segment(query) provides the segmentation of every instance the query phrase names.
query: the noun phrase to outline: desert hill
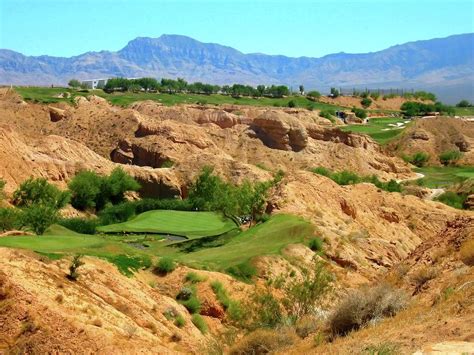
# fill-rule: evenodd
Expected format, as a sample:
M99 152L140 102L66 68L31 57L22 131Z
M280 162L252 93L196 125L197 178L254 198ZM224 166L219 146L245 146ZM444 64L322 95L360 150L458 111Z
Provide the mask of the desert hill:
M230 105L183 105L167 106L151 101L137 102L125 108L113 105L98 96L76 97L71 105L65 103L43 104L23 101L13 90L1 89L0 94L0 177L5 180L7 198L27 177L42 177L62 188L80 171L86 169L105 175L119 165L143 186L136 197L187 198L190 185L204 166L213 164L216 174L233 183L270 180L278 169L284 172L282 179L269 190L266 213L283 219L292 214L300 225L289 224L283 236L274 231L263 235L262 244L275 242L272 238L288 238L289 242L269 253L260 253L250 261L257 271L252 282L232 277L210 262L201 268L188 264L208 252L208 259L219 252L224 261L259 251L262 245L237 245L244 237L253 242L267 222L254 226L243 225L244 232L236 236L198 239L186 245L189 250L168 249L175 255L185 255L176 269L165 275L158 273L151 267L136 267L129 274L120 272L120 260L114 259L117 243L104 247L109 254L87 253L77 282L66 278L72 255L41 252L41 238L101 239L98 248L107 240L115 241L126 236L78 234L61 227L53 235L16 238L32 238L37 247L30 251L0 247L0 310L0 351L23 353L64 352L83 353L250 353L252 337L262 329L246 328L230 317L231 302L240 301L249 317L258 292L269 292L276 300L285 300L288 285L304 278L317 260L331 273L332 292L322 299L315 313L319 318L306 324L282 325L264 334L280 339L275 351L295 353L360 353L373 346L396 344L397 352L408 353L435 346L470 352L474 338L471 327L473 311L472 244L474 221L473 212L455 209L439 202L429 201L408 193L388 192L368 182L342 186L327 177L310 172L311 168L324 167L335 171L350 170L363 176L376 175L382 181L416 178L410 166L394 154L395 148L381 146L367 135L346 132L314 110ZM395 287L408 298L397 314L371 320L361 328L340 336L330 335L329 319L341 300L368 285L374 287L380 284ZM403 132L397 143L408 151L415 131L424 130L435 154L462 141L471 146L470 128L462 121L440 118L432 121L417 120ZM207 327L206 332L177 297L184 290L199 295L201 303L197 312ZM132 248L142 257L147 249L154 253L165 240L136 242L133 235L118 252ZM293 232L299 228L323 243L323 249L310 248L305 238ZM219 295L215 281L219 281L227 293ZM445 128L442 133L437 127L442 119ZM389 295L388 303L398 301L397 297ZM184 324L179 324L177 314L184 318ZM470 150L463 159L470 162Z

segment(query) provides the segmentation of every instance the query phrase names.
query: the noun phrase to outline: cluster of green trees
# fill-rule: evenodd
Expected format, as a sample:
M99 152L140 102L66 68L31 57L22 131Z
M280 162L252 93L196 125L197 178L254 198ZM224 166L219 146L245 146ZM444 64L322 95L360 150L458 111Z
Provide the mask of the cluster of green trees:
M74 177L69 184L69 190L62 191L43 178L30 178L23 182L13 194L12 201L14 208L0 208L0 230L8 230L28 228L38 235L42 235L51 224L63 222L58 211L70 203L76 208L82 210L93 210L97 211L104 208L124 201L125 192L138 190L140 186L135 180L120 168L115 168L109 176L102 176L90 171L82 171ZM65 223L74 229L79 229L83 232L95 229L96 221L83 221L79 219L73 219ZM0 180L0 187L5 186L4 182Z
M383 190L390 192L401 192L402 188L401 184L392 179L388 182L384 182L380 181L376 175L368 176L360 176L355 173L350 171L344 170L340 172L334 172L326 168L322 167L319 167L311 169L312 172L329 178L335 182L340 185L350 185L359 183L364 182L372 183L377 187Z
M122 91L127 91L138 92L142 90L146 92L151 91L156 91L165 92L170 94L179 93L184 93L203 94L207 95L219 93L238 97L242 96L257 97L267 96L270 97L282 97L290 94L288 87L283 85L273 85L271 86L259 85L255 87L248 85L237 84L220 86L199 82L189 83L181 78L175 79L168 79L164 78L159 81L154 78L149 78L148 77L135 79L119 78L110 78L104 88L105 92Z
M418 116L422 116L427 115L432 112L437 112L448 115L454 115L455 113L454 108L443 104L441 102L437 102L434 104L428 104L419 102L407 101L401 105L401 110L404 115L408 117Z
M473 107L474 105L467 100L461 100L460 102L456 104L457 107L462 108Z
M250 224L256 221L263 216L269 189L280 181L283 176L283 172L278 172L272 181L250 183L247 179L240 185L235 185L225 181L219 176L214 174L212 167L206 166L202 171L190 189L189 200L195 209L203 211L219 211L228 217L234 218L245 216L250 216Z

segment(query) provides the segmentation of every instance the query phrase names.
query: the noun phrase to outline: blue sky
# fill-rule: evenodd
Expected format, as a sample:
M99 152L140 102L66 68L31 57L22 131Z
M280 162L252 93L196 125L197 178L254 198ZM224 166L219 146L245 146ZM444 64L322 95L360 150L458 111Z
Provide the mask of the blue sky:
M136 37L157 37L164 33L186 35L204 42L212 42L231 46L245 53L256 52L294 56L320 56L341 51L355 53L375 51L397 44L420 39L427 39L463 33L474 32L474 0L400 0L319 1L299 0L286 1L276 0L247 1L243 0L226 1L222 0L195 1L173 0L164 1L154 0L0 0L0 47L14 50L29 55L41 55L72 56L91 50L117 50L125 46L128 41Z

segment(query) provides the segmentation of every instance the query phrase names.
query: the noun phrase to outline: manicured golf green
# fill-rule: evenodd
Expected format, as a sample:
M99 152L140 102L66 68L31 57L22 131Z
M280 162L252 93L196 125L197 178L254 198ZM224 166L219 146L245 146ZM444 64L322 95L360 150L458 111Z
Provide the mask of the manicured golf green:
M387 144L391 140L396 137L402 132L409 122L407 120L400 118L371 118L367 124L351 124L340 128L345 131L350 131L356 133L362 133L368 135L381 144ZM394 126L398 124L404 124L401 128Z
M167 234L183 236L190 238L219 235L238 227L231 219L225 218L218 213L210 212L197 212L183 211L159 210L145 212L126 222L99 227L98 231L106 233L148 233Z
M426 167L413 169L417 172L425 175L425 177L417 181L418 184L431 188L441 188L448 187L454 184L463 182L468 179L474 179L474 167L470 166L452 167L449 166L445 167Z

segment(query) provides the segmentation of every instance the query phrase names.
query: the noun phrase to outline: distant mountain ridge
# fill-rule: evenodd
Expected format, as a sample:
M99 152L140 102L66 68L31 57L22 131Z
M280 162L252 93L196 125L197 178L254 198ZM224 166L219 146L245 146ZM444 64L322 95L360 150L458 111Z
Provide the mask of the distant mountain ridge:
M200 42L189 37L177 35L163 35L158 38L138 37L116 52L107 51L91 52L68 58L47 56L28 56L6 49L0 49L0 84L35 85L65 84L71 78L87 79L118 76L133 77L145 76L174 78L182 77L189 81L200 81L217 84L243 83L248 84L283 84L295 87L302 83L307 89L312 88L324 90L332 86L350 88L354 87L424 89L440 93L449 101L459 98L474 99L474 33L451 36L444 38L410 42L375 52L362 54L337 53L318 58L303 57L295 58L280 55L246 54L228 46Z

